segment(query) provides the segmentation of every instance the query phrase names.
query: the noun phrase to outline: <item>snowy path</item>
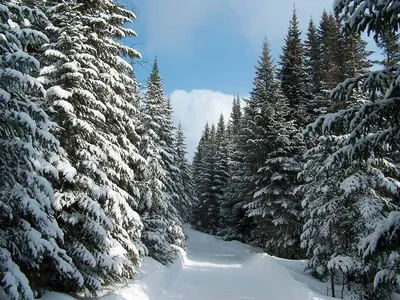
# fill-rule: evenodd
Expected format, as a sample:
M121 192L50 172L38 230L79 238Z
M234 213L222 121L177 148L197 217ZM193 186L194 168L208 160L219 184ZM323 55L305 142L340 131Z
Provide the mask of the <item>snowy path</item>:
M176 260L174 264L164 266L149 257L143 264L139 275L134 280L105 288L104 295L94 299L109 300L262 300L324 300L335 299L326 296L326 284L319 282L303 272L303 261L295 261L280 259L261 253L256 253L253 247L235 241L229 242L186 228L185 231L189 237L187 250L187 254L182 250L182 259ZM71 296L48 292L41 300L75 300Z
M287 261L274 258L264 254L252 253L252 247L236 242L225 242L214 237L188 229L189 236L187 254L187 258L181 271L175 281L156 299L161 300L237 300L241 299L254 300L262 299L277 300L294 300L311 299L316 300L329 299L329 297L319 295L313 291L317 290L323 294L323 286L302 274L302 267L299 262Z

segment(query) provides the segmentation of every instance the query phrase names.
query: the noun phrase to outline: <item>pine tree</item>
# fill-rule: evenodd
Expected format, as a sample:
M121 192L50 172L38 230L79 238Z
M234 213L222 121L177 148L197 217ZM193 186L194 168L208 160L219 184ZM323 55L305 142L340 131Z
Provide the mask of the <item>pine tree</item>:
M197 215L194 224L196 228L206 233L215 234L218 228L219 204L219 198L217 193L215 184L216 182L216 158L215 154L217 150L217 146L216 129L213 123L208 133L208 137L203 146L199 174L201 174L201 180L199 181L198 194L199 203L194 210L194 214Z
M316 94L321 92L321 84L322 68L320 59L321 55L321 51L320 42L317 29L312 18L310 20L307 33L307 37L304 43L305 63L306 69L310 80L311 90L312 94Z
M340 64L338 61L339 57L338 53L339 45L338 37L339 39L340 34L338 25L333 15L327 13L325 10L322 15L318 30L318 36L321 49L321 71L322 91L327 95L331 89L335 87L340 81Z
M32 299L44 288L54 288L54 281L68 280L76 287L80 286L83 280L71 259L62 248L64 236L54 216L54 210L58 209L60 204L54 196L50 180L58 177L58 172L51 163L60 161L61 148L58 141L50 132L57 127L41 107L45 97L45 90L38 79L40 64L31 51L41 47L44 43L48 43L48 38L42 31L49 23L45 15L36 7L29 7L20 2L0 1L0 34L2 38L0 42L1 55L0 61L0 225L0 286L5 292L8 299Z
M65 174L54 185L57 191L57 198L61 205L57 217L65 235L66 249L85 279L84 288L86 293L93 293L101 288L101 282L112 283L135 275L141 249L140 236L142 225L140 218L135 210L138 202L139 194L135 169L144 162L137 149L139 138L135 128L138 111L135 91L136 83L128 74L133 69L121 56L135 58L140 56L137 51L120 43L120 39L135 35L134 31L123 27L126 22L130 22L136 15L110 0L79 2L81 1L49 2L47 13L55 26L47 27L52 41L47 44L43 57L44 67L41 71L42 79L47 89L47 99L46 104L52 117L61 127L56 133L76 173L74 178ZM120 244L126 253L115 260L109 248ZM60 290L75 291L67 282L61 282Z
M377 42L377 46L382 50L382 54L385 58L379 63L385 67L391 67L400 64L400 33L395 33L389 29L384 29L381 36L379 36Z
M228 149L227 130L224 119L221 113L218 124L216 129L214 125L209 128L207 123L194 157L193 166L194 173L196 177L196 192L198 200L198 204L194 207L193 218L193 223L196 228L202 231L214 234L221 234L220 227L223 223L221 213L221 206L224 201L224 195L226 188L228 177Z
M280 58L280 62L281 68L278 73L278 76L281 82L281 88L289 103L289 108L292 112L287 116L290 118L296 120L296 124L300 127L306 123L305 116L306 105L310 97L310 90L305 65L304 49L301 40L301 34L297 17L296 10L294 9L283 48L283 52Z
M307 33L307 37L304 43L305 61L305 67L307 76L309 100L306 103L305 124L308 124L316 120L316 118L327 110L326 105L326 98L322 90L322 75L323 77L322 60L321 41L319 37L317 28L311 18L310 20Z
M237 220L241 218L240 214L241 208L235 206L236 202L238 199L236 192L238 186L236 183L237 177L240 171L238 167L241 161L241 156L239 155L238 138L242 121L242 111L239 96L233 98L232 109L228 125L229 129L227 139L227 152L228 166L227 170L228 176L226 184L225 191L220 208L220 229L218 234L223 236L227 239L237 239L241 230L238 227Z
M346 262L347 257L332 258L327 267L344 273L353 272L358 275L349 278L350 295L355 294L366 299L382 299L389 296L392 291L399 288L395 281L398 252L397 228L398 220L397 214L398 198L393 196L398 193L397 172L399 166L386 158L397 152L398 146L394 137L397 131L397 112L396 101L399 89L396 72L399 66L394 66L382 70L372 71L347 79L331 92L335 100L343 102L356 97L358 92L357 87L362 87L362 91L367 94L369 101L363 101L359 106L351 106L338 112L320 118L308 130L316 135L344 135L330 156L328 164L324 163L321 170L342 170L337 181L341 183L342 190L336 198L346 198L345 205L337 206L351 212L353 216L336 211L336 216L352 221L347 227L353 229L353 237L349 239L358 245L352 247L364 250L363 256L358 258L355 265L354 261ZM391 18L399 13L397 6L391 6L391 1L385 2L361 1L336 1L335 12L344 23L348 34L358 34L365 30L373 32L376 41L388 27L394 34L399 25L391 23ZM341 242L337 254L344 250L351 254L351 245L343 248ZM357 254L352 254L351 258L357 258ZM337 230L335 234L347 231ZM335 224L344 224L343 220ZM368 13L374 11L373 16Z
M343 40L344 48L344 52L343 57L345 58L343 68L341 72L343 80L349 77L357 76L364 73L373 66L369 56L374 52L366 50L367 44L362 38L361 34L356 34L354 33L350 35L346 35L342 34L344 36Z
M267 134L267 128L265 128L265 106L268 102L269 96L277 87L277 83L275 79L275 69L273 65L267 40L265 39L263 42L261 55L256 69L253 89L244 109L243 121L238 138L238 153L235 155L242 156L236 170L241 174L237 174L236 185L237 187L235 205L241 209L247 204L253 202L253 196L257 190L257 183L261 180L261 176L258 172L259 167L265 162L269 147L268 142L265 138L265 134ZM244 231L241 235L245 238L244 241L251 241L258 244L262 242L253 229L258 225L254 221L245 214L241 214L241 218L235 222L245 225Z
M204 130L203 129L202 135L198 144L196 152L194 154L192 166L193 170L193 178L195 186L195 190L197 197L201 194L202 186L202 180L204 179L203 174L203 168L202 164L203 158L205 155L205 148L206 144L210 137L210 129L208 123L206 123ZM191 219L193 220L197 218L196 214L194 214L194 218ZM194 222L193 225L197 227L197 222Z
M282 257L301 257L300 245L301 221L301 209L299 196L294 195L294 190L297 185L297 174L301 167L300 160L304 146L300 135L293 121L286 121L288 112L288 101L277 86L270 91L263 109L263 117L262 121L264 132L261 142L264 146L265 155L264 160L259 166L257 172L257 181L255 185L256 189L253 195L253 199L246 206L249 215L255 217L258 223L258 227L255 231L268 253Z
M165 98L161 78L159 72L157 60L155 60L151 74L149 79L144 101L143 118L143 125L141 129L142 143L140 147L142 156L147 160L147 167L143 170L142 179L142 197L140 206L140 210L144 225L144 229L142 239L148 250L149 255L162 263L166 263L172 261L176 255L174 250L171 246L172 243L183 247L185 238L181 226L181 220L176 206L181 205L179 197L179 192L174 180L181 181L177 176L178 169L175 164L176 154L173 149L174 143L173 135L172 114L171 108Z
M373 283L373 275L377 270L379 264L374 260L364 261L359 249L366 239L382 222L388 213L392 200L399 188L398 175L398 167L387 159L371 159L367 161L355 161L345 164L336 164L334 156L345 136L328 135L319 138L319 144L308 152L307 161L301 174L306 180L306 184L302 188L306 198L303 202L305 222L302 238L302 246L307 249L310 258L308 266L317 277L330 281L332 296L335 296L335 286L340 282L342 290L346 287L348 297L352 296L356 298L362 295L368 299L374 299Z
M221 221L222 221L221 210L225 201L224 196L226 192L227 188L227 184L229 176L229 145L227 128L225 125L225 121L223 115L221 114L217 125L216 136L216 151L214 155L215 157L215 172L213 190L215 194L216 200L218 204L218 226L217 233L223 228Z
M184 221L189 221L189 217L188 212L190 212L196 203L196 196L194 190L195 185L193 179L192 169L186 157L187 152L186 147L184 132L182 127L180 123L179 124L176 133L176 141L175 146L177 157L177 166L180 171L182 183L182 187L180 192L180 196L182 200L181 204L178 208L179 213L183 220Z
M231 127L231 136L237 135L239 133L240 129L241 120L242 116L242 112L241 107L239 95L233 101L231 116L230 114L229 126Z
M180 168L178 166L178 160L176 144L176 129L173 123L173 109L169 97L166 102L166 110L164 114L164 118L165 124L160 127L164 133L160 135L165 143L162 157L163 157L165 166L168 173L167 191L170 196L171 210L171 214L172 218L169 225L170 237L170 243L185 248L185 237L182 230L183 222L183 217L185 213L182 209L187 205L186 201L187 201L185 193L183 180Z

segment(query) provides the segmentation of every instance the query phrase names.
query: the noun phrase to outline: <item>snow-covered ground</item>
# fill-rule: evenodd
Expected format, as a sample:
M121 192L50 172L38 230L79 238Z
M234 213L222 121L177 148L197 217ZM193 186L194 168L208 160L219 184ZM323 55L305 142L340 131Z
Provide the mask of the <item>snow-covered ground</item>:
M149 258L142 266L140 274L137 279L129 283L116 286L105 290L106 295L95 299L108 300L238 300L255 300L259 299L280 300L320 300L335 299L324 295L326 295L326 284L319 282L303 272L303 261L292 261L277 258L261 253L252 247L235 241L227 242L215 237L195 231L188 227L185 232L189 235L187 254L182 251L181 259L169 266L164 266ZM71 300L72 298L55 293L48 293L41 299L48 300Z
M187 228L186 232L189 235L187 257L181 272L176 279L156 300L169 300L173 299L192 300L237 300L241 299L254 300L258 299L283 300L296 300L311 299L315 300L334 299L322 295L326 294L326 285L311 278L303 272L303 262L278 259L262 253L257 253L258 251L250 246L235 241L229 242L223 241L213 236L207 235Z

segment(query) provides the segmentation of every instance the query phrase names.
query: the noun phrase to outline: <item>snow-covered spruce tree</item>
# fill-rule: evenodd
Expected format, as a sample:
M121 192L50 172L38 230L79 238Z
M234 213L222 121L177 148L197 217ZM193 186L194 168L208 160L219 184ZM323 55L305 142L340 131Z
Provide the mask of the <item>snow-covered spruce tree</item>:
M398 65L381 70L372 71L346 80L332 91L332 95L335 99L342 101L351 97L356 87L360 87L369 95L369 101L358 107L351 107L319 119L313 127L313 132L333 134L346 133L338 148L332 155L331 161L341 168L352 165L356 160L362 166L370 162L383 161L398 151L397 137L398 127L398 115L397 100L399 91L398 80ZM378 211L380 221L374 222L375 232L366 238L362 238L359 243L360 249L365 251L363 262L369 266L371 272L377 272L374 280L368 276L364 277L363 284L368 293L364 294L365 299L381 299L389 297L391 291L398 288L396 277L398 262L398 238L396 226L398 219L395 212L388 214L388 208L398 206L398 200L389 193L385 193L385 206L376 206L372 211ZM393 23L393 17L399 13L397 6L392 6L392 1L335 1L335 12L340 16L348 30L353 33L359 33L365 30L374 33L375 40L379 38L388 27L394 34L398 28L397 22ZM390 185L397 176L394 172L394 178L382 172L383 167L378 164L380 173L378 182L384 183L377 186L377 190L382 192L389 190L396 193L397 184ZM361 201L370 210L372 205L366 205L367 201ZM381 199L375 195L372 199ZM397 169L396 165L390 169ZM377 268L370 268L375 264ZM391 190L391 185L396 188ZM375 14L370 14L371 10Z
M223 115L221 114L217 125L216 134L216 152L214 153L215 157L215 173L213 186L213 190L217 199L218 213L218 220L217 233L223 228L221 222L222 219L221 214L221 209L225 201L224 196L227 190L227 183L229 176L229 150L227 126L225 126L225 121Z
M200 230L213 234L221 233L221 208L224 201L224 196L226 189L228 177L228 150L227 129L222 113L216 128L213 124L209 133L209 137L203 147L201 144L202 158L201 156L200 167L201 181L199 181L198 197L199 202L195 209L196 221L193 222Z
M303 232L301 236L301 245L307 252L309 259L307 269L311 270L313 275L322 280L328 280L330 275L327 268L327 262L334 251L335 244L338 240L336 235L333 234L333 227L336 223L331 220L336 220L336 211L340 212L337 207L343 203L338 203L337 188L339 184L338 175L334 176L324 176L324 173L320 174L318 172L324 162L335 149L334 147L339 143L341 137L331 136L323 136L318 141L316 146L307 151L305 158L305 163L299 177L303 180L303 184L297 191L301 191L303 195L302 212L304 221ZM335 281L330 282L334 285Z
M326 97L332 88L334 88L340 81L340 65L338 61L339 55L339 39L340 33L338 24L336 21L334 16L324 11L321 17L318 29L318 36L320 47L321 55L320 60L321 74L321 93L322 91Z
M174 204L176 189L171 182L172 171L175 171L176 166L172 165L175 161L175 157L170 146L173 141L171 137L173 135L170 118L170 112L168 112L168 105L166 101L158 68L157 60L155 60L151 74L148 83L147 90L144 96L144 102L142 114L142 124L140 128L140 132L142 139L140 147L140 153L146 161L148 165L141 171L142 189L139 209L144 225L142 240L147 247L149 256L150 256L163 263L167 263L173 260L176 254L170 243L172 243L183 246L185 238L181 228L181 220Z
M183 217L185 214L184 208L188 205L186 196L185 194L183 180L181 170L178 166L178 160L176 144L176 128L173 123L173 110L171 100L166 98L164 117L164 124L160 124L160 134L163 150L161 153L167 173L166 190L170 198L169 202L171 203L170 212L173 217L170 221L169 230L170 243L185 248L185 237L182 230L183 222Z
M305 105L306 112L305 117L305 124L308 124L316 120L318 116L327 111L327 102L326 97L322 91L322 78L323 74L322 65L321 41L319 37L317 28L312 19L310 19L305 41L304 42L304 50L305 60L304 64L306 69L308 88L309 98Z
M242 114L240 99L239 95L233 99L232 110L231 112L229 121L228 126L230 128L229 133L230 133L229 137L229 141L233 141L233 137L239 133L240 129Z
M384 58L380 63L382 66L389 67L397 65L400 63L400 33L391 31L390 29L384 29L381 34L378 38L377 42L377 46L382 50L382 54Z
M256 217L259 225L256 232L267 252L277 256L290 258L301 257L300 244L300 235L302 226L301 219L301 202L298 195L294 195L294 190L297 185L297 174L301 168L300 159L304 149L302 138L293 121L286 121L288 112L288 101L280 91L278 84L276 81L274 85L265 95L266 99L262 111L263 115L262 122L264 133L262 138L265 154L264 161L259 166L257 173L259 178L256 184L256 190L253 195L253 200L246 205L249 215Z
M59 208L59 203L55 198L51 184L47 179L58 177L58 172L50 163L59 161L60 148L57 140L49 131L56 129L56 124L50 121L48 116L41 107L45 96L45 90L37 78L40 67L39 61L32 55L31 50L40 48L42 44L48 42L46 35L40 30L49 24L45 15L37 7L29 7L21 1L0 1L0 8L0 89L0 286L5 292L8 299L31 299L44 288L54 288L54 282L66 280L78 288L83 280L71 259L61 247L64 236L54 216L54 210Z
M246 100L246 105L244 109L241 129L238 135L238 151L237 155L241 156L238 176L236 180L237 187L236 194L237 199L235 205L242 208L253 201L253 197L257 190L257 184L261 181L262 177L258 170L265 161L270 147L266 138L267 130L265 127L265 106L268 101L268 94L277 87L277 83L275 79L275 69L273 65L267 38L263 42L261 55L256 68L254 82L254 86L249 99ZM243 234L245 239L242 241L252 242L258 245L264 245L259 233L253 230L261 225L255 221L246 214L241 214L240 219L236 220L237 223L246 224Z
M190 216L191 223L196 229L200 229L201 223L201 215L197 212L201 209L200 196L206 188L205 187L205 177L203 176L205 171L204 165L204 161L206 154L206 146L210 138L210 128L207 122L200 138L195 154L194 154L192 166L193 172L193 178L195 187L195 191L197 202L193 208L191 218Z
M301 127L307 123L306 113L306 105L311 95L305 64L304 48L301 39L301 34L297 17L296 10L294 9L289 25L288 31L280 58L280 69L278 72L278 77L280 80L282 91L288 100L290 112L287 115L289 119L294 120L297 126Z
M197 201L194 189L195 185L193 179L192 169L186 157L187 151L184 132L182 127L180 123L177 128L176 135L175 147L177 156L176 161L177 168L179 169L181 175L182 185L180 192L180 196L182 200L181 205L177 208L181 217L184 222L189 221L190 216L189 213Z
M321 74L322 70L321 63L321 53L320 40L318 34L317 28L313 20L314 19L310 19L306 35L306 39L304 43L305 67L308 75L311 87L311 93L315 94L321 91Z
M200 139L196 149L196 153L195 151L192 164L193 174L193 178L195 186L195 190L197 196L200 194L201 185L202 181L202 159L204 155L205 147L205 145L209 138L210 129L208 123L206 123Z
M198 196L199 202L194 211L195 219L193 220L195 227L204 232L212 234L216 234L218 228L219 216L219 195L215 185L216 181L216 158L215 154L217 151L216 129L213 123L208 134L208 138L204 144L204 148L202 150L202 154L200 166L200 173L202 177L200 183L198 190Z
M236 192L239 188L239 183L236 181L240 178L239 174L241 170L240 165L242 156L239 154L240 150L238 142L238 135L240 131L242 119L242 114L240 100L239 96L233 98L232 109L228 125L228 139L227 143L228 153L228 177L224 194L220 208L220 230L218 234L229 240L232 239L237 239L241 240L244 238L239 236L241 231L239 228L241 224L236 221L241 219L241 213L244 213L244 209L235 205L240 198Z
M111 283L135 275L139 256L139 241L142 224L139 216L134 210L137 205L138 191L134 169L143 161L137 150L138 137L135 127L137 109L135 89L136 84L128 73L133 69L121 56L134 58L140 56L137 51L121 44L119 40L125 37L136 35L133 31L122 26L135 17L133 13L111 0L91 1L74 1L49 1L47 13L54 26L48 28L50 42L46 45L43 57L44 66L41 71L41 79L47 89L47 106L52 118L62 127L56 133L77 175L72 179L67 173L54 183L60 207L57 217L65 236L65 245L67 252L73 259L84 278L84 288L86 293L93 293L101 288L101 283ZM116 258L109 248L120 245L126 253ZM74 291L67 283L61 281L59 290Z
M367 161L354 161L348 164L339 164L333 159L345 136L326 135L319 138L319 144L310 150L306 156L308 160L300 175L307 182L301 187L305 195L303 203L305 223L303 233L301 237L302 245L307 251L310 259L307 267L313 271L315 276L324 280L329 280L332 296L343 296L343 292L347 299L381 299L375 293L372 285L373 277L380 263L374 260L364 261L359 249L367 238L383 220L389 209L394 209L392 199L398 191L400 184L396 179L399 171L396 164L386 159L371 159Z

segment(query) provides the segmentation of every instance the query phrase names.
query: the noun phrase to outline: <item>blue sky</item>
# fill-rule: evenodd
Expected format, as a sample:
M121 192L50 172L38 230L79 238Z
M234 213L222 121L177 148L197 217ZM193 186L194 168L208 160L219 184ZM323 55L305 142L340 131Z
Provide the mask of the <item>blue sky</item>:
M145 85L154 57L157 56L166 94L170 95L174 108L176 121L181 121L187 137L188 149L191 156L196 146L205 122L216 122L220 112L229 115L233 94L248 95L251 90L255 64L260 53L262 41L265 35L269 40L273 56L278 60L294 5L295 4L302 31L306 31L310 17L318 24L323 8L331 12L333 0L280 0L276 1L258 0L139 0L123 0L127 7L134 11L138 18L131 27L139 34L137 38L129 40L128 44L135 44L134 48L141 52L143 59L136 67L137 80Z

